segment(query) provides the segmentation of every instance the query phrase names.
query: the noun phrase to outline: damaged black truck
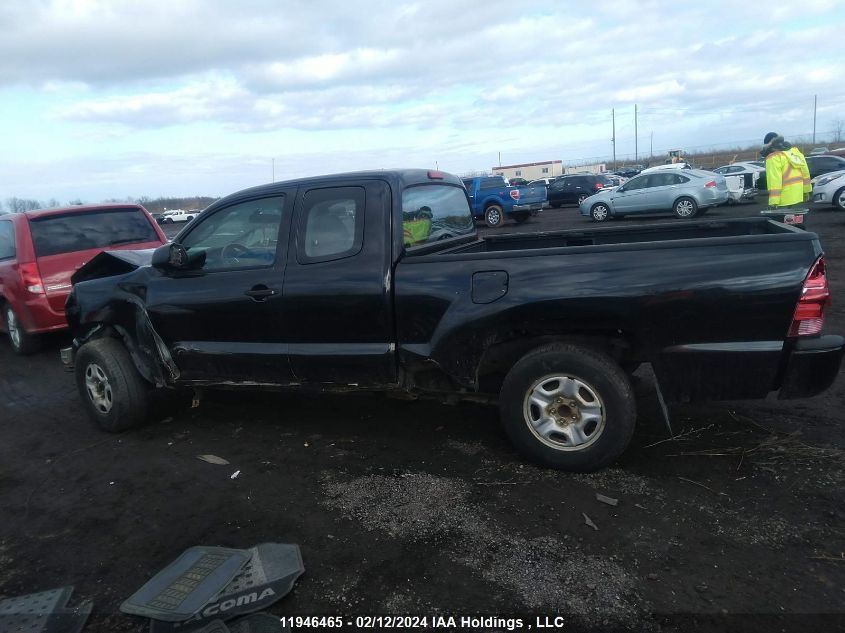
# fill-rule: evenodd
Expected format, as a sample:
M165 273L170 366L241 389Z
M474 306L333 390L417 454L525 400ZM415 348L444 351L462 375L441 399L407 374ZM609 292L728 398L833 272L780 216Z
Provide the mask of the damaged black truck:
M182 230L172 243L150 251L102 253L76 272L65 312L74 335L73 347L62 351L63 360L74 367L80 395L91 417L106 431L122 431L147 420L153 391L229 387L312 390L327 392L381 391L498 401L503 425L516 447L533 461L556 468L589 471L608 465L624 451L634 432L636 409L629 373L642 363L651 363L666 401L763 398L775 390L781 398L811 397L829 387L838 373L845 343L841 336L821 334L824 310L830 299L821 245L815 234L761 218L677 221L659 224L478 237L462 180L437 171L399 170L344 174L276 183L239 192L217 202Z

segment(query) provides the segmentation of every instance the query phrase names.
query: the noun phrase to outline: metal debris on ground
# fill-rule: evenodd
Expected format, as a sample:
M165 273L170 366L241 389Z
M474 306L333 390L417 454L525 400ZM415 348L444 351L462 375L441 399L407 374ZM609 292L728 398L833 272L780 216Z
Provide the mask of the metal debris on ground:
M186 621L178 623L151 620L150 633L180 633L191 631L216 619L227 621L240 616L264 610L290 592L295 582L304 572L304 566L298 544L265 543L244 551L250 554L250 560L230 583ZM239 630L234 628L237 621L229 625L232 631ZM266 630L273 630L255 628L256 633Z
M613 498L597 493L596 496L596 500L602 503L612 506L617 507L619 502L618 499Z
M93 605L90 601L85 601L73 609L66 606L73 592L73 586L68 586L57 589L0 600L0 632L5 633L21 632L28 633L80 633L91 613Z
M204 461L211 464L220 465L227 465L231 463L228 460L212 454L205 454L201 455L197 455L197 459Z
M247 550L197 546L190 548L146 583L121 605L120 609L125 613L173 622L182 622L190 618L218 595L238 574L250 560L251 552Z
M597 531L598 531L599 528L597 526L590 518L586 513L582 513L583 516L585 520L586 525L592 528Z

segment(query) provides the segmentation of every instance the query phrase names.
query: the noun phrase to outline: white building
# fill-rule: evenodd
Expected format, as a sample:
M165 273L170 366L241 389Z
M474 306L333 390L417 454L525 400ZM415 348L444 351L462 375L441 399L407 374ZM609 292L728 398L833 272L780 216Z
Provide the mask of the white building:
M566 174L571 174L583 172L588 172L594 174L601 174L608 171L606 163L600 163L596 164L572 166L568 166L564 169Z
M491 172L495 175L499 175L503 176L508 180L519 177L530 181L542 178L552 178L563 174L563 169L562 161L556 160L514 165L493 167Z

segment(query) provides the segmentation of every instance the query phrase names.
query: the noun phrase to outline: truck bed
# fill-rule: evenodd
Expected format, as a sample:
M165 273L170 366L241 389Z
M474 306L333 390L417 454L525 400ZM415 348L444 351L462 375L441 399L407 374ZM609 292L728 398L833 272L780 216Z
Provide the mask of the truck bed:
M761 236L767 242L771 242L773 236L779 236L783 239L811 239L805 231L763 218L745 218L728 220L702 220L694 222L678 222L654 224L645 226L621 226L532 234L515 234L493 235L441 252L452 254L486 253L608 245L627 245L638 244L645 248L657 248L662 243L673 246L680 240L696 240L719 238L728 243L732 241L748 241L749 237Z

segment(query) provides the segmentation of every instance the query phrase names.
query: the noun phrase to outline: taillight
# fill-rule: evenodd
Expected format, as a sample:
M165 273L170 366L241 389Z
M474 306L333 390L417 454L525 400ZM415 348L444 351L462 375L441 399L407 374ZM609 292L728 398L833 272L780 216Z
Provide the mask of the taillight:
M807 336L819 334L823 326L824 314L824 309L832 303L826 274L824 258L820 257L813 266L803 284L801 296L796 307L791 325L787 336Z
M604 184L596 182L598 183L595 183L595 189L598 190L602 189Z
M436 179L441 180L445 178L445 173L440 171L433 170L429 170L428 173L428 178L431 179Z
M510 191L510 197L515 200L519 200L520 198L520 192L518 189L514 189Z
M21 275L23 285L27 291L33 294L44 294L44 287L36 262L32 262L30 263L24 263L20 264L19 268Z
M716 181L712 180L708 182L703 185L708 188L712 188L717 186Z

